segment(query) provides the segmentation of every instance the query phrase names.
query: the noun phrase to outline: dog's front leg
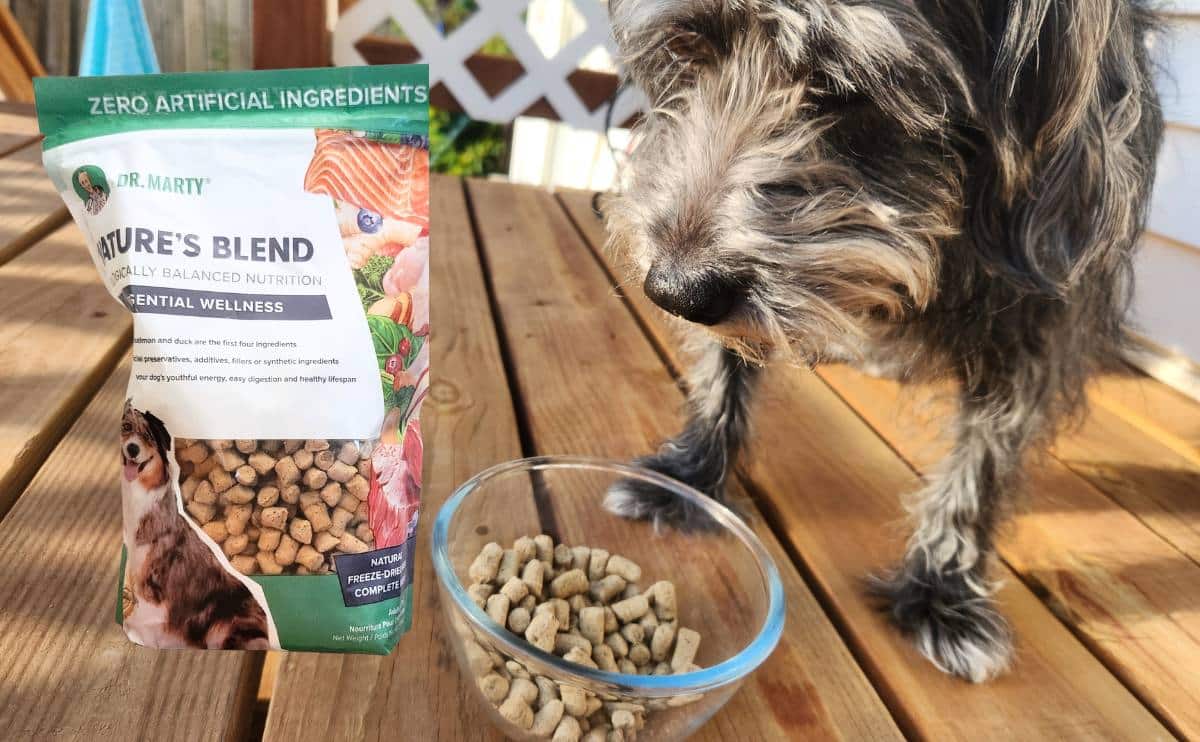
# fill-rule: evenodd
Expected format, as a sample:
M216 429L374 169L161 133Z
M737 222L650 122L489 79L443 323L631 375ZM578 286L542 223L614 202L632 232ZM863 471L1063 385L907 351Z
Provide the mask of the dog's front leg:
M696 361L688 375L687 422L682 432L665 442L655 454L638 459L635 463L679 480L717 499L722 499L727 477L734 465L749 428L749 405L759 370L735 353L706 337L701 344ZM606 502L609 509L622 516L687 527L704 525L701 514L689 503L657 487L633 480L623 480L609 491Z
M994 533L1017 488L1023 455L1046 424L1035 385L1023 389L1005 384L1003 392L964 393L956 425L955 447L918 495L912 510L917 524L900 568L872 583L877 593L887 600L890 616L900 629L913 638L919 650L942 670L975 682L985 681L1007 669L1013 648L1007 624L995 607L987 571L994 552Z

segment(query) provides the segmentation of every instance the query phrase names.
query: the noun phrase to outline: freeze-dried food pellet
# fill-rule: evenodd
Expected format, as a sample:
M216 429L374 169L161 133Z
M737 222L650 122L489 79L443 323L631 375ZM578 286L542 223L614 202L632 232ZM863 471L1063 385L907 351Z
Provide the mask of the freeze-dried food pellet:
M468 574L473 581L480 583L492 581L496 577L500 561L503 554L503 548L494 541L486 544L469 567Z
M355 554L365 552L369 550L368 541L371 541L369 528L365 528L364 534L365 538L361 538L357 535L353 535L349 533L343 533L339 539L339 549L344 552Z
M561 700L554 700L539 708L535 714L532 726L530 730L533 734L541 736L550 736L559 724L564 714L564 706Z
M356 444L352 442L346 442L341 446L337 455L337 459L343 463L352 466L358 463L359 457L359 450Z
M572 558L571 568L586 571L588 569L591 549L586 546L577 546L571 548Z
M508 629L514 633L523 634L528 627L531 621L530 611L523 607L519 606L510 610L508 617Z
M309 545L307 544L301 546L295 560L307 568L315 571L321 568L324 563L324 555Z
M234 476L236 481L240 484L248 487L253 486L258 482L258 473L254 468L248 465L242 465L235 470Z
M571 548L565 544L559 544L554 547L553 554L553 564L558 568L564 568L572 565L574 559Z
M599 580L591 583L589 593L594 600L604 603L610 602L624 590L626 583L624 579L618 575L607 575Z
M511 677L522 678L529 679L530 675L524 666L514 660L510 660L503 663ZM494 662L499 659L499 655L494 655L493 660Z
M520 565L522 565L531 559L535 558L537 552L535 543L531 537L523 536L515 540L513 546L513 550Z
M693 663L700 641L700 634L692 629L680 627L677 631L674 652L670 661L670 665L675 672L683 672Z
M639 643L631 646L629 652L628 657L636 666L641 667L650 662L651 658L651 651L645 644Z
M314 538L313 545L319 552L325 553L331 551L339 546L340 541L339 537L335 536L327 531L323 531L316 534Z
M359 474L355 474L346 482L343 485L347 492L359 500L366 500L369 494L370 486L368 479L364 476Z
M589 585L587 577L583 570L577 568L559 575L551 583L550 588L551 596L559 598L568 598L579 594L587 590Z
M289 534L294 539L302 544L311 544L312 540L313 532L311 523L306 520L297 518L292 520L289 525Z
M606 605L604 606L605 618L605 633L611 633L615 632L619 629L620 623L615 613L610 606Z
M231 558L230 563L237 571L247 575L256 574L258 570L258 563L255 557L243 556L238 555Z
M360 476L357 468L340 461L335 461L328 470L327 474L329 479L344 484L349 483L353 477Z
M601 644L593 645L592 654L592 658L598 668L605 671L614 672L618 670L615 657L611 648L606 644Z
M649 609L649 605L648 601L644 595L638 595L615 603L611 606L620 621L626 623L636 620L644 616Z
M529 643L545 652L552 652L555 647L556 638L559 627L557 619L552 612L543 612L533 617L524 633L525 638Z
M540 534L533 537L533 541L535 546L535 558L541 561L551 561L553 557L554 545L552 537L546 534Z
M638 623L630 623L624 625L619 629L620 633L629 644L634 644L644 642L645 634L643 627Z
M498 710L501 716L521 729L528 730L533 726L534 712L528 704L511 693L500 706Z
M639 565L623 556L613 554L606 563L606 574L621 576L626 582L633 583L638 582L641 578L642 571Z
M283 566L290 566L295 562L299 547L299 543L286 533L281 535L281 541L279 546L275 552L275 558L277 563Z
M277 575L282 573L282 566L278 565L271 553L267 552L258 552L256 556L257 565L262 572L268 575Z
M279 546L282 535L282 531L271 528L263 528L257 540L257 545L260 550L273 551Z
M313 456L312 452L303 448L296 451L292 454L292 459L296 466L301 470L306 470L312 467L313 463Z
M301 469L296 463L293 457L289 455L277 460L274 467L278 481L285 485L294 484L300 481L301 473Z
M479 688L485 697L493 703L500 703L507 696L509 689L509 681L502 676L494 672L490 672L480 677L478 681Z
M579 630L583 637L594 645L602 643L604 638L604 609L600 607L588 607L579 612Z
M534 676L533 680L538 689L537 705L540 708L552 701L559 700L558 687L553 681L546 677L540 676Z
M676 595L675 585L669 581L659 581L650 586L646 592L653 604L654 612L657 618L664 621L674 620L677 616Z
M614 632L609 634L605 637L604 642L612 651L617 658L624 658L628 655L629 647L629 643L618 633Z
M485 607L487 598L493 594L495 588L489 584L477 584L470 585L467 590L468 594L475 603L482 609Z
M544 567L542 562L535 559L528 562L524 567L522 571L521 578L532 595L540 598L543 590L544 574Z
M651 639L650 646L652 659L657 662L661 662L666 660L674 645L676 638L676 625L672 622L663 622L658 625Z
M522 579L514 576L508 579L501 588L500 592L509 598L510 602L514 604L520 603L529 593L529 588Z
M600 579L606 575L605 568L610 555L608 551L596 548L592 548L590 552L587 571L589 580L595 581Z
M568 651L563 657L567 661L586 666L594 669L598 669L597 665L593 660L590 651L583 649L579 647L575 647Z
M510 607L510 602L507 596L500 594L494 594L487 599L485 611L489 616L494 621L502 626L507 623L507 618Z
M568 715L564 715L555 729L552 738L552 742L579 742L583 733L579 722L575 717Z
M563 632L557 634L554 638L554 653L562 655L574 648L581 648L585 651L590 651L591 642L581 635Z

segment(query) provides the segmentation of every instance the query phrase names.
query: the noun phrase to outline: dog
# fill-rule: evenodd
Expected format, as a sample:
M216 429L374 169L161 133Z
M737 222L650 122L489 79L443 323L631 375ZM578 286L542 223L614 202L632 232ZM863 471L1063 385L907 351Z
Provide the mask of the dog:
M151 413L138 410L127 400L121 422L120 450L124 515L124 541L127 552L123 625L131 638L145 646L223 649L269 649L270 645L266 613L247 586L222 566L214 553L181 514L171 488L169 458L172 440L163 422Z
M1010 631L994 604L988 573L997 527L1014 501L1024 460L1083 411L1085 381L1096 371L1119 362L1128 343L1126 316L1132 289L1132 256L1144 225L1163 125L1146 46L1158 19L1140 0L612 0L610 12L623 75L648 98L624 189L604 205L611 251L624 260L650 300L679 319L695 360L689 371L688 421L682 432L640 463L718 497L748 438L751 397L763 363L778 359L810 365L840 361L888 371L903 381L953 378L960 388L952 451L913 500L915 527L899 566L870 583L891 619L940 670L981 682L1007 669L1013 652ZM660 490L625 482L609 491L608 506L622 516L693 525L700 515Z

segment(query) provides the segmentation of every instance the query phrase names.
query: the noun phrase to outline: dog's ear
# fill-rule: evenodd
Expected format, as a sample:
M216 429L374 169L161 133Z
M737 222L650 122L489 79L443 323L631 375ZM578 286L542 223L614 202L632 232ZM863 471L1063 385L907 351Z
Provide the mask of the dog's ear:
M1013 280L1031 283L1030 289L1062 298L1089 268L1099 265L1115 293L1126 293L1130 248L1142 230L1161 131L1161 114L1153 88L1145 41L1156 19L1137 0L935 0L939 12L949 16L944 26L962 51L964 68L975 77L977 111L986 138L984 170L975 188L968 227L993 260L992 268Z
M151 413L147 411L142 413L146 421L156 445L165 461L170 447L170 435L165 425L161 420Z
M688 80L701 65L713 63L729 43L724 4L716 0L612 0L609 4L609 11L621 66L629 79L653 101Z

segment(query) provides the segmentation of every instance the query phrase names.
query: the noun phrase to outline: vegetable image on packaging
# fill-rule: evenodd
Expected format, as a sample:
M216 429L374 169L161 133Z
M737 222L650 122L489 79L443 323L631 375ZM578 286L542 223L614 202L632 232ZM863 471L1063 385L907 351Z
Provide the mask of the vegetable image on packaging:
M424 65L36 80L46 170L83 233L105 286L134 317L133 364L117 440L124 526L121 575L116 616L130 639L145 646L388 653L411 624L411 580L423 456L419 413L429 386L429 293L428 74Z

